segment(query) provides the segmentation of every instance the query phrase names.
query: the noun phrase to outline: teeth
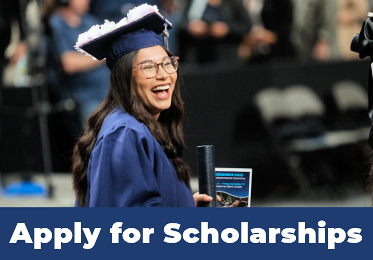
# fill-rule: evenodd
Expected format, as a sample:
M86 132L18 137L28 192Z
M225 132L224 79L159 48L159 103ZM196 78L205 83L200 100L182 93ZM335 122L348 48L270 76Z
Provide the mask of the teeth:
M152 89L152 91L166 90L170 88L170 85L165 85L167 86L159 86L155 88Z

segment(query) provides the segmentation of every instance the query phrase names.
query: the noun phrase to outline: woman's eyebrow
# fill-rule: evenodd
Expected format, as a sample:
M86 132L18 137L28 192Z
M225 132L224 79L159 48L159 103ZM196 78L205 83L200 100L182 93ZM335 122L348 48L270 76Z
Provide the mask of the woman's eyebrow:
M142 64L148 62L154 62L151 60L145 60L140 62L137 64Z
M142 64L148 62L155 62L152 60L145 60L140 62L137 64ZM169 58L169 56L165 56L161 58L163 59L161 60L167 59L165 58Z

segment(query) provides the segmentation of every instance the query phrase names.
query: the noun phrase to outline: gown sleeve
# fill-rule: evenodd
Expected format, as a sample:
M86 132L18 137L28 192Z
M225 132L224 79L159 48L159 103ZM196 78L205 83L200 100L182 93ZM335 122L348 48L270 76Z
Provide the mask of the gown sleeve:
M160 193L154 168L154 153L155 145L154 141L143 132L125 126L121 126L97 140L95 148L92 152L88 172L89 193L87 197L87 204L91 207L105 206L126 207L150 207L159 206L162 200ZM162 164L156 167L162 168Z

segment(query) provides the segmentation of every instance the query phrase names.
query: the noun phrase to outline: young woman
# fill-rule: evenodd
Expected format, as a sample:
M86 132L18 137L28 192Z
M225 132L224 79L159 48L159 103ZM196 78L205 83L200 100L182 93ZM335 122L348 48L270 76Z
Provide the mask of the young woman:
M74 147L73 164L73 184L79 206L156 206L177 207L184 206L191 207L202 201L212 201L210 196L197 194L192 195L189 182L190 178L190 169L183 159L184 142L182 129L183 111L183 103L180 96L180 81L178 69L178 57L174 56L164 48L162 39L151 30L147 28L136 30L131 29L129 33L124 30L121 36L111 40L103 46L110 46L106 52L107 65L111 69L110 86L109 93L103 102L90 117L85 132ZM154 27L154 22L147 23ZM163 27L163 21L159 26Z

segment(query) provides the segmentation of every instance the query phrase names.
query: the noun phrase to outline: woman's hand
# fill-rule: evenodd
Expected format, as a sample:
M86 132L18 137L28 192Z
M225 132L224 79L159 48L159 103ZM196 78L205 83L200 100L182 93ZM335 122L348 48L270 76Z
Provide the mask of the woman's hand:
M199 194L199 192L198 192L193 195L197 208L200 202L208 202L212 201L213 198L205 194ZM221 199L217 194L217 201L220 202L221 200Z
M240 202L239 201L236 201L231 205L228 207L237 207Z

